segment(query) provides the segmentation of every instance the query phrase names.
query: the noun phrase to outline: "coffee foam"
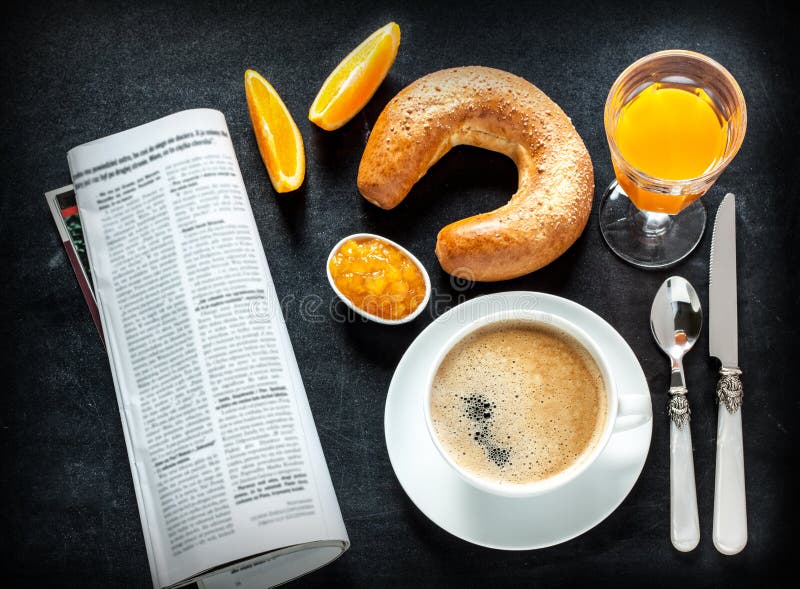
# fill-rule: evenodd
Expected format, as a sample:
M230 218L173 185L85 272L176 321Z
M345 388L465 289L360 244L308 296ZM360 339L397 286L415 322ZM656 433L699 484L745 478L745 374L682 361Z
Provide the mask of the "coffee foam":
M523 484L548 478L570 467L595 446L603 433L607 412L607 398L601 372L595 361L585 348L571 336L556 329L518 320L508 320L480 328L458 343L445 357L434 378L430 403L431 416L435 433L442 446L456 464L480 478L493 482Z

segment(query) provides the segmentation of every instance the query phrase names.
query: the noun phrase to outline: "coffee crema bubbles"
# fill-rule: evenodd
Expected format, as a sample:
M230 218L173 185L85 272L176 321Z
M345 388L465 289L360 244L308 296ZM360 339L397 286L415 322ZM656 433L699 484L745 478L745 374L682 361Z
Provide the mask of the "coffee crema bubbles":
M444 358L434 378L430 400L430 411L433 428L441 446L457 465L477 477L495 483L524 484L547 479L569 468L597 444L604 429L607 412L607 397L601 372L595 360L583 346L570 335L544 324L520 320L505 320L480 328L456 344Z

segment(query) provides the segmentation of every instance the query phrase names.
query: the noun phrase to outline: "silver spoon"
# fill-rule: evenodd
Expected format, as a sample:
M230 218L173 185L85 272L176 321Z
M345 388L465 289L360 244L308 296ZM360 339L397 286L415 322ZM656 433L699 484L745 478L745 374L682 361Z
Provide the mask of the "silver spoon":
M651 310L650 322L653 335L658 344L671 360L670 397L668 408L670 419L670 493L671 539L673 545L677 550L685 552L694 549L699 541L699 526L690 424L690 413L682 361L683 356L690 350L699 337L702 325L702 312L699 297L690 283L681 277L669 277L661 286L655 296Z

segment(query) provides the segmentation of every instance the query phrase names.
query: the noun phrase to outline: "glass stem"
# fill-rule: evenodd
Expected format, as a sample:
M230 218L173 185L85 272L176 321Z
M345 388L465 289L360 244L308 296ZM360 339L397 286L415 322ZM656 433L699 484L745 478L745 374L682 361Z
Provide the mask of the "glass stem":
M641 234L649 238L656 237L665 233L669 230L673 223L672 216L665 213L651 212L639 210L631 203L631 214L634 225Z

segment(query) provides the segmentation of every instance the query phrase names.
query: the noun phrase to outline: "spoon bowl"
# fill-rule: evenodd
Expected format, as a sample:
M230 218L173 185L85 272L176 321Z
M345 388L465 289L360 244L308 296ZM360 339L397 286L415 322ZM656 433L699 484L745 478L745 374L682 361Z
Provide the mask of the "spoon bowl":
M691 284L682 277L669 277L661 286L656 294L651 308L650 323L652 333L658 345L673 361L681 359L693 346L699 337L702 326L702 311L699 297Z

